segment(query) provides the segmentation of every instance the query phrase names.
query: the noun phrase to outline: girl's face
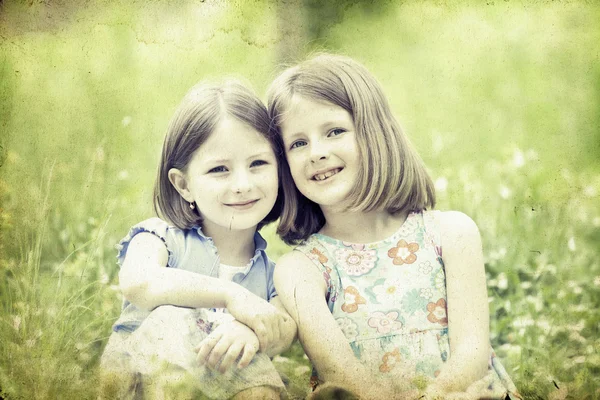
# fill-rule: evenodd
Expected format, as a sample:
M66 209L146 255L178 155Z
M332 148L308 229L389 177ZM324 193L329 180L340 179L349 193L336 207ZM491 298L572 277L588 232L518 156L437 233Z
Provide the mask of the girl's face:
M203 228L207 234L223 228L232 230L255 229L258 223L265 218L274 206L278 192L278 171L277 160L269 141L252 127L230 116L225 116L218 124L209 137L194 154L183 175L189 199L180 191L187 201L194 201L203 219Z
M352 116L344 109L331 103L318 101L297 95L292 98L289 106L282 117L280 127L286 151L286 155L292 176L297 187L304 196L323 207L340 205L347 198L353 187L360 167L360 157L355 135L355 127Z

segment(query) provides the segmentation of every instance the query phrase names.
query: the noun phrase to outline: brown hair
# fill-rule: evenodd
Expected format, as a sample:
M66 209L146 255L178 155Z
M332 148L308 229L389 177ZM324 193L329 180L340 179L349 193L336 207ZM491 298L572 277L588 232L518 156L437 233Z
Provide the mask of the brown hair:
M357 212L383 209L392 214L407 210L422 210L435 205L435 193L434 186L421 159L412 146L393 115L380 85L364 66L347 57L329 54L321 54L284 71L272 83L268 92L268 110L275 130L281 135L279 128L281 119L295 94L314 100L328 102L343 108L352 116L357 132L356 138L362 164L353 189L348 197L347 210ZM304 196L297 190L285 189L290 193L286 199L277 231L288 244L296 243L321 229L326 222L319 206Z
M206 141L222 118L227 115L249 125L264 136L269 141L278 160L278 178L281 183L281 167L284 156L280 136L270 129L270 120L265 106L251 90L236 80L226 80L221 83L203 82L193 87L182 100L170 122L166 134L154 189L154 208L158 216L166 220L181 229L188 229L195 225L201 225L202 219L197 211L190 208L189 204L183 199L169 180L168 173L171 168L184 170L190 161L195 151ZM283 200L283 190L280 183L276 202L270 213L258 224L258 228L277 219L281 212Z

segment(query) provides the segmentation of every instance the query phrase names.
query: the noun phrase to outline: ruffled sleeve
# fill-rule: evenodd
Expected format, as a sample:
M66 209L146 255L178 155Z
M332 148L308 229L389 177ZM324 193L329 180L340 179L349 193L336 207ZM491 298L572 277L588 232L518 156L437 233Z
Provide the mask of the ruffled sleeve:
M156 236L162 240L166 247L168 252L168 267L177 267L178 257L184 245L183 240L181 231L177 228L171 226L166 222L159 218L150 218L135 225L131 228L126 236L116 245L117 252L117 264L121 267L125 258L131 240L138 234L142 232L147 232Z

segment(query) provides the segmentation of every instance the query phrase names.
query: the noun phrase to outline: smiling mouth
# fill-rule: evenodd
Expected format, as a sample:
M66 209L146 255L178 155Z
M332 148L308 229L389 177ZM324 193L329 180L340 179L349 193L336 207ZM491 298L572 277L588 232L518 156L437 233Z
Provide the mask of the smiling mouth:
M257 204L258 200L250 200L245 202L233 203L225 204L226 206L231 207L238 209L246 209L252 207L256 202Z
M322 181L327 179L335 175L340 172L343 168L335 168L324 173L316 174L312 177L312 179L318 181Z

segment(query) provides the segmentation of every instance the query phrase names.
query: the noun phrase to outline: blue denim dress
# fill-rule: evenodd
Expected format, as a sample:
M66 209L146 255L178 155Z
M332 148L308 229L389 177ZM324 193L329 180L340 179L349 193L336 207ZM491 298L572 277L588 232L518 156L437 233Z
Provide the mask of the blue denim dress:
M164 305L151 311L138 308L125 299L120 316L113 326L113 332L102 355L101 366L104 371L141 377L144 382L158 382L170 376L175 381L186 381L200 390L208 397L217 399L228 398L243 390L258 386L270 386L278 390L283 389L283 382L267 355L258 352L249 366L243 369L232 368L224 375L197 364L194 348L208 335L215 324L225 322L234 318L222 310L212 309L194 309ZM211 238L204 235L199 226L184 230L171 226L159 218L152 218L133 226L125 237L118 244L117 263L121 266L125 258L130 242L138 233L147 232L155 235L163 241L168 251L167 267L181 269L213 277L218 277L219 261L217 250ZM256 251L244 272L236 274L232 280L267 301L276 296L273 280L274 263L268 259L266 252L266 242L257 231L254 238Z

